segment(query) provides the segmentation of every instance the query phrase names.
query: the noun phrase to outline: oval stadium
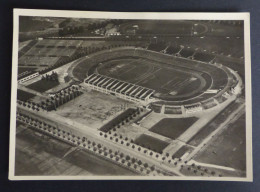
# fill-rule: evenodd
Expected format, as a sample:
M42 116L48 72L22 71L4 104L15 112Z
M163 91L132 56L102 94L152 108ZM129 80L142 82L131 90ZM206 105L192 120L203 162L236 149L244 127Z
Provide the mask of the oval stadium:
M155 112L160 113L182 115L197 112L215 107L241 92L242 85L242 81L237 73L229 68L217 63L209 63L198 61L188 58L182 58L175 55L168 54L162 51L158 52L143 48L129 47L121 47L103 51L90 55L70 69L70 73L75 79L80 81L90 88L128 100L139 103L145 106L152 108Z

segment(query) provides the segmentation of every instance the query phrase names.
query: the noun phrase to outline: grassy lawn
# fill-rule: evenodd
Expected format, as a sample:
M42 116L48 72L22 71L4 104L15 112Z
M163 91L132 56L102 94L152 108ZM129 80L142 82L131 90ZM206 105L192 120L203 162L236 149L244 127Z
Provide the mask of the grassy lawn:
M26 101L34 97L35 95L31 93L18 89L17 92L17 100L24 101Z
M185 145L183 146L171 157L176 158L180 158L187 152L191 152L193 150L192 147L190 147Z
M18 74L20 74L27 71L32 71L36 70L36 68L28 67L18 67Z
M136 143L138 145L143 146L157 152L160 152L160 154L163 150L165 148L170 144L166 142L153 137L148 135L143 134L140 136L136 139L135 139L134 143Z
M240 170L245 171L246 169L246 152L245 133L246 129L245 128L245 115L242 115L238 120L230 124L228 128L224 130L221 134L216 137L212 141L209 145L196 156L195 160L205 163L213 164L230 167Z
M131 114L135 112L135 109L130 108L128 109L113 119L106 124L101 127L100 130L104 132L107 132L123 121L124 119L128 118Z
M194 117L190 117L188 118L179 118L181 119L173 118L165 118L161 120L157 123L151 128L148 130L150 131L164 136L172 139L176 139L177 138L190 127L190 126L196 122L198 118Z
M59 82L53 81L42 80L38 81L27 86L29 88L36 91L41 92L41 93L46 91L50 89L55 87L55 86L59 85Z

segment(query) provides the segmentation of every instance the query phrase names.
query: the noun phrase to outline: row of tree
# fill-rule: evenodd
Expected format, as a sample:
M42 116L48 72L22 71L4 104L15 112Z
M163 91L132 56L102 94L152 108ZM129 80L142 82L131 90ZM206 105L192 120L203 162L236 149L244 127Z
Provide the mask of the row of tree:
M126 116L122 117L119 118L121 119L117 120L119 121L113 124L115 125L109 126L103 126L101 129L102 131L106 133L109 132L109 134L111 134L113 130L115 132L116 130L121 128L123 126L128 123L143 111L143 109L141 108L136 108L135 110L130 113L124 115Z
M49 134L62 138L71 142L76 145L80 146L81 145L85 148L86 148L95 153L101 155L128 167L144 174L150 174L150 172L155 171L158 173L163 173L159 170L155 169L154 165L151 166L147 163L130 156L131 155L126 155L122 152L116 151L111 150L113 149L109 149L105 146L92 140L87 139L86 137L82 137L76 136L68 131L62 130L35 118L33 118L28 115L23 114L20 112L17 113L17 118L18 120L28 124L33 127L41 130Z
M27 107L29 109L31 109L35 111L37 111L44 110L41 105L34 102L28 101L23 101L17 100L17 104L22 105L20 106Z
M46 101L42 101L41 104L42 108L48 110L46 111L56 110L56 108L66 103L84 93L78 89L80 88L74 85L70 87L60 91L56 93L52 96L51 95L50 99L46 99Z
M41 80L52 81L54 81L59 82L58 77L58 76L57 72L52 71L52 73L50 74L43 75L41 76Z

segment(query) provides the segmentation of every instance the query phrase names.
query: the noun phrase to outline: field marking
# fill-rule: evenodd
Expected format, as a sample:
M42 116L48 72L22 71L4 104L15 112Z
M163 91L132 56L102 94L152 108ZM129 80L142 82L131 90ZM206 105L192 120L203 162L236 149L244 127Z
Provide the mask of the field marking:
M143 85L143 81L148 80L153 76L152 80L155 76L154 73L155 73L162 69L163 68L158 68L156 71L150 72L146 74L144 74L144 77L140 80L136 82L135 83L135 84L139 84L143 86L142 83ZM153 65L153 69L151 70L154 70L154 65L152 64L150 65Z

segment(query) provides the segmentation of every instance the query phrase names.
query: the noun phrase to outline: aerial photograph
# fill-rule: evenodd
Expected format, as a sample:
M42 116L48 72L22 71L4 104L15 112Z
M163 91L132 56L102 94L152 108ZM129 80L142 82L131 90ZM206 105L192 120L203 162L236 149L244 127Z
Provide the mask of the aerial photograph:
M74 18L67 17L19 16L18 68L17 83L16 116L15 141L14 176L82 176L86 178L94 176L106 176L110 177L123 176L131 178L146 176L153 178L206 178L247 178L246 127L244 20L166 20L142 19Z

